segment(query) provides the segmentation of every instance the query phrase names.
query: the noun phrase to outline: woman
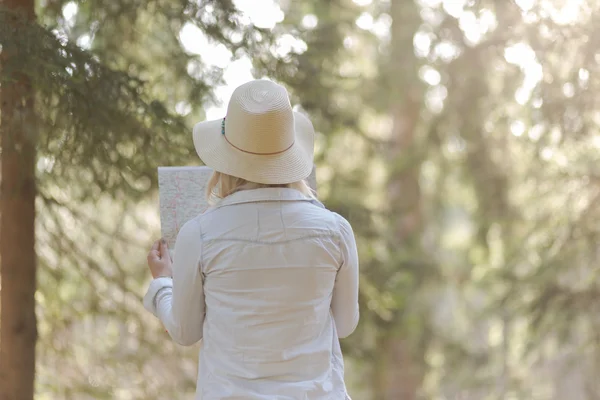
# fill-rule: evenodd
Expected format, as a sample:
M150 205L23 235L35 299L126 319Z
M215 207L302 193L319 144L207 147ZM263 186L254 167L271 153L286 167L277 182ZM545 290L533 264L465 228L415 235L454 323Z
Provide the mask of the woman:
M306 400L349 400L343 379L344 371L339 339L352 334L358 322L358 255L352 228L344 218L326 209L315 199L305 181L313 167L314 128L307 118L292 110L287 92L283 87L267 80L257 80L244 84L235 90L229 103L226 119L199 123L194 127L193 138L198 156L215 171L208 185L209 209L182 227L176 240L173 266L165 241L155 242L148 256L148 264L154 278L144 299L145 307L161 320L174 341L187 346L202 340L196 399L211 400L239 399Z

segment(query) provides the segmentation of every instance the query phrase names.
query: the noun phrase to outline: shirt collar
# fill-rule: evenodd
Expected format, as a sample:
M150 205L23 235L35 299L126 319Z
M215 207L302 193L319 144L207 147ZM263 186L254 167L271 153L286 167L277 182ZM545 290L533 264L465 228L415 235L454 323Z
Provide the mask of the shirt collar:
M265 188L242 190L234 193L221 200L215 207L220 207L237 204L255 202L278 201L307 201L322 206L321 203L311 198L306 196L296 189L289 188L271 187L269 188Z

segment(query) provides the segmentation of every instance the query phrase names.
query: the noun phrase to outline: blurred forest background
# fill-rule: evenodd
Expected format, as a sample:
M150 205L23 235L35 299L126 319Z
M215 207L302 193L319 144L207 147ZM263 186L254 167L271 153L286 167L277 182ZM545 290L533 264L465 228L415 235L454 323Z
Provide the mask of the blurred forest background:
M361 259L361 320L357 332L343 342L350 393L356 400L600 400L600 96L600 1L596 0L195 0L0 0L2 156L2 318L0 399L29 400L26 388L33 371L33 352L24 351L35 339L32 322L34 292L38 332L35 399L193 399L198 349L174 346L158 322L142 308L141 299L150 278L144 259L152 240L159 237L156 166L198 164L191 140L191 124L209 117L222 117L230 90L253 77L277 80L288 88L295 103L309 114L318 132L316 151L319 196L328 207L347 217L355 228ZM37 262L26 246L33 234L32 207L25 206L36 195L35 245ZM8 321L23 321L28 331L18 337L9 331ZM34 176L38 192L21 184Z

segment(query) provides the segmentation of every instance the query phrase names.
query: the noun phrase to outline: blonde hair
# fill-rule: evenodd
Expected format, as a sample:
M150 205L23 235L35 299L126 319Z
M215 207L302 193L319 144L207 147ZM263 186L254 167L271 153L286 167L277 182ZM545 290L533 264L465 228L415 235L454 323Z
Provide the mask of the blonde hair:
M293 183L285 184L262 184L248 181L242 178L236 177L226 174L220 172L214 171L207 184L206 191L206 197L209 205L214 205L224 198L236 192L244 190L273 187L279 187L296 189L307 197L315 198L315 194L308 184L305 180L298 181Z

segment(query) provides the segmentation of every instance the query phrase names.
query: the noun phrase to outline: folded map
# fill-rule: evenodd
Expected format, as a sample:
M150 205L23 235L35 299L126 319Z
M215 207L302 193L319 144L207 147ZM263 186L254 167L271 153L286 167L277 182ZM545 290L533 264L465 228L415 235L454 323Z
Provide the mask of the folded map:
M172 252L180 228L188 221L202 213L208 206L206 199L206 189L207 183L213 170L205 166L178 166L174 167L158 167L158 175L161 229L162 236L167 242ZM307 181L312 189L316 191L316 173L315 168Z

